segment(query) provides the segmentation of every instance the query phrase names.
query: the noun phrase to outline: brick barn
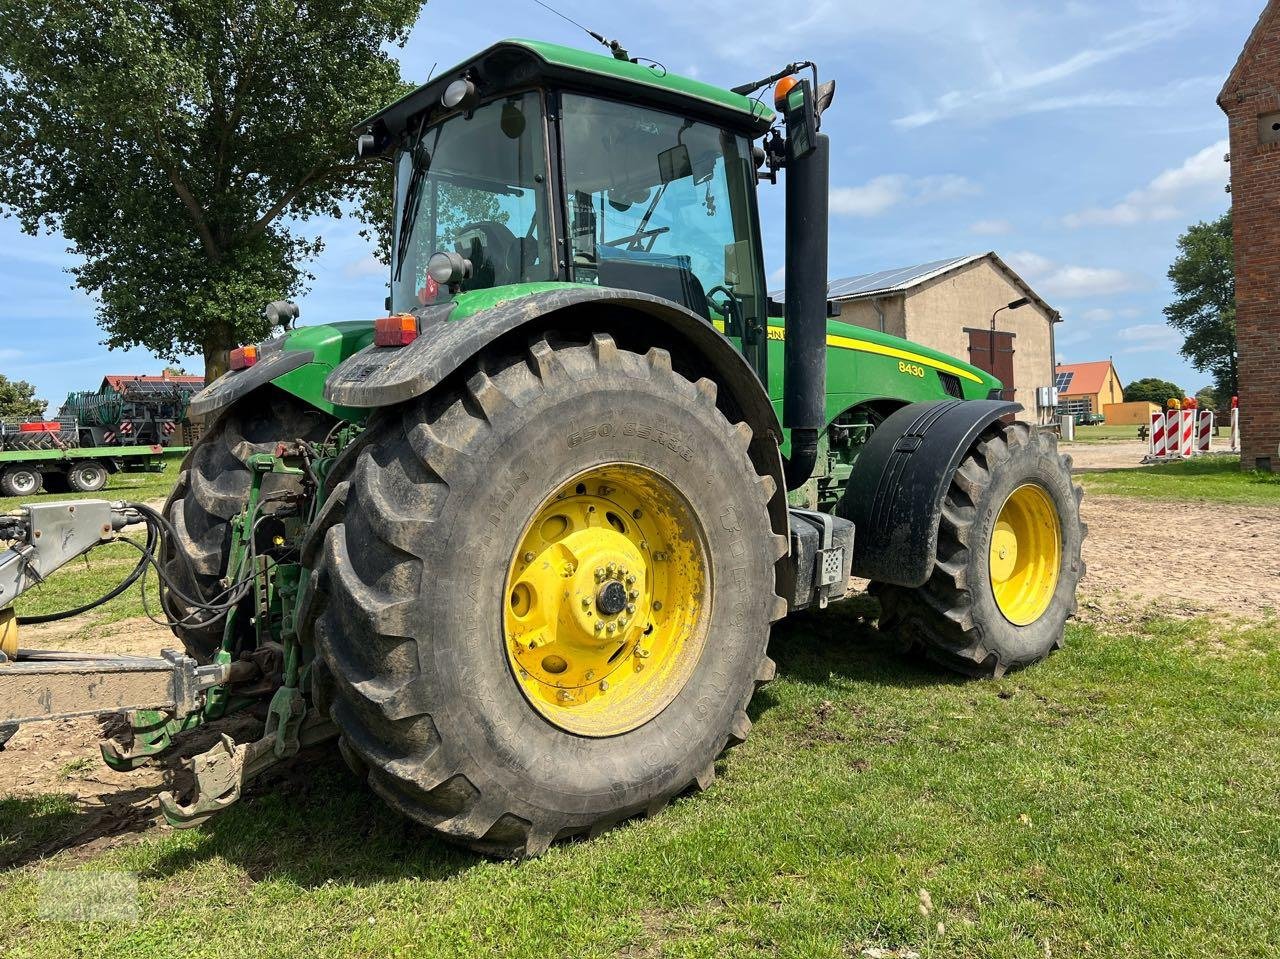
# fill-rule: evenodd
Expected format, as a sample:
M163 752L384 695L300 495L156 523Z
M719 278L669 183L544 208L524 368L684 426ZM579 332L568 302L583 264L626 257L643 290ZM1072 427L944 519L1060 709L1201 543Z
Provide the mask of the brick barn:
M1242 468L1280 471L1280 0L1269 1L1216 101L1228 116L1233 220Z

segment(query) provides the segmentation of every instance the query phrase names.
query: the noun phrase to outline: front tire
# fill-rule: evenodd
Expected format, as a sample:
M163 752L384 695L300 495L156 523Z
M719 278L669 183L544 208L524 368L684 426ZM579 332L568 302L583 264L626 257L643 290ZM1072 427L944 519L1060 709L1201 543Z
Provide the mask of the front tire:
M1077 611L1076 590L1085 570L1080 548L1086 529L1078 514L1082 490L1071 482L1071 457L1057 453L1056 436L1021 423L995 425L967 452L944 498L935 566L926 584L916 589L879 583L872 586L882 605L880 629L947 667L967 675L992 678L1039 661L1063 644L1066 620Z
M602 829L635 814L655 811L681 791L710 784L717 755L746 736L751 724L744 711L757 684L773 677L773 664L765 655L770 623L786 611L774 588L774 565L786 543L770 529L767 507L775 484L757 474L746 454L752 431L724 419L709 379L693 383L673 372L667 352L630 353L599 333L587 344L534 343L527 355L482 364L464 384L377 414L359 443L336 467L315 588L301 613L333 678L333 715L349 762L392 806L451 840L496 856L538 855L552 840ZM634 677L664 672L656 633L683 617L687 650L669 660L674 682L646 688ZM664 504L663 523L645 527L646 508L626 498L650 484L679 494ZM593 636L601 644L616 635L614 658L591 660ZM646 589L659 580L672 584L663 606ZM661 569L689 564L688 589ZM596 631L585 617L589 611L619 626ZM614 581L639 595L609 600ZM636 657L640 638L655 649L651 660ZM687 507L689 527L676 536L678 512ZM616 714L604 708L611 693L619 698Z

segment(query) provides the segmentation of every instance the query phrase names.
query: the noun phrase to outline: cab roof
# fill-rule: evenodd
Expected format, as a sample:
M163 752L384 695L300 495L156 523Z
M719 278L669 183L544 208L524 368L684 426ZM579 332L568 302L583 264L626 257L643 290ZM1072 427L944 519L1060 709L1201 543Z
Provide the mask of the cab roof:
M661 67L638 64L579 49L534 40L512 39L500 42L450 69L356 126L356 133L373 132L376 152L387 152L412 120L415 127L424 111L439 107L441 95L449 84L469 72L483 98L496 91L549 83L615 94L689 115L755 136L765 134L774 120L774 111L763 102L694 79L673 74Z

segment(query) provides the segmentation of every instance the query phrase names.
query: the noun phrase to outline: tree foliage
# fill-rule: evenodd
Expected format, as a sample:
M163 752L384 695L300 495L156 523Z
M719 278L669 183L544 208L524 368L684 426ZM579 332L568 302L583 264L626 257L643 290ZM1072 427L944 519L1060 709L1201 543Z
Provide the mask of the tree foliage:
M384 48L403 44L420 8L419 0L32 0L6 0L0 11L0 206L17 217L25 231L60 231L85 262L73 269L76 285L94 294L107 345L117 349L139 344L170 360L187 353L203 353L209 377L224 370L227 349L266 334L261 308L271 300L300 294L310 279L304 264L322 249L322 241L299 224L315 216L338 216L367 196L390 192L389 167L356 162L349 128L405 92L396 63Z
M1133 381L1124 388L1123 397L1126 402L1135 402L1144 401L1154 403L1165 409L1168 399L1183 399L1185 395L1182 389L1174 383L1153 377L1149 377Z
M26 380L11 379L0 373L0 418L35 418L43 416L47 405L45 400L36 397L36 388Z
M1213 386L1207 386L1196 392L1195 397L1199 408L1211 410L1220 410L1229 408L1229 399L1224 403L1218 393L1217 389Z
M1179 253L1168 272L1177 298L1163 310L1168 322L1185 336L1181 352L1195 368L1212 376L1218 395L1235 396L1238 391L1236 344L1234 272L1231 215L1229 212L1215 221L1196 223L1178 239Z

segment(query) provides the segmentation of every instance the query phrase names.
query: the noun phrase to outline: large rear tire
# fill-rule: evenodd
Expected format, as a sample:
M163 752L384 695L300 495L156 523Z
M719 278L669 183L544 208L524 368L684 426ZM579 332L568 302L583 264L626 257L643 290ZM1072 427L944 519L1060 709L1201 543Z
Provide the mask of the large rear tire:
M1078 516L1082 489L1071 482L1071 457L1057 453L1056 436L1021 423L996 425L980 438L961 463L944 499L935 565L928 581L917 589L879 583L871 587L883 606L879 628L947 667L967 675L991 677L1038 662L1064 643L1065 622L1077 610L1076 589L1086 569L1079 553L1086 528Z
M713 779L716 756L745 737L751 725L745 710L756 686L774 675L765 651L771 622L786 611L774 587L774 566L786 543L770 529L767 506L775 487L748 460L749 427L731 424L717 408L712 381L693 383L673 372L667 352L630 353L599 333L588 344L534 343L526 355L483 361L466 382L375 415L359 444L338 463L321 524L320 560L301 616L332 676L333 710L347 761L394 807L449 839L493 856L535 856L556 839L605 828L633 815L655 811L688 787L705 788Z
M279 443L303 439L315 442L323 441L335 422L331 416L272 386L255 392L231 407L208 430L185 458L177 482L163 509L177 536L167 542L162 560L166 575L187 595L209 601L223 590L231 543L231 520L246 507L252 481L247 461L255 453L272 453ZM165 593L165 611L173 621L192 621L173 628L188 654L206 663L220 647L225 621L196 614L169 591ZM299 489L297 478L273 473L263 479L263 492Z

